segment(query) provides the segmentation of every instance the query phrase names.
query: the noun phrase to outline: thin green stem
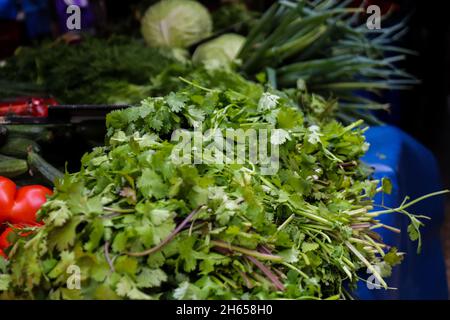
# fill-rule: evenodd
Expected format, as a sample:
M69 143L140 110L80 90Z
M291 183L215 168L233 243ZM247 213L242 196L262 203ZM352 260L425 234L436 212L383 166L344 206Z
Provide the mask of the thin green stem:
M436 196L445 194L450 192L450 190L440 190L442 191L435 192L425 195L422 196L403 205L399 207L390 209L377 211L369 213L367 214L371 216L371 217L375 217L384 214L403 211L404 210L413 205L423 200Z
M215 240L211 240L210 243L213 246L226 249L233 251L235 251L243 254L257 258L261 260L265 260L277 262L282 262L283 258L280 256L273 255L269 254L265 254L257 251L245 248L240 247L224 242Z

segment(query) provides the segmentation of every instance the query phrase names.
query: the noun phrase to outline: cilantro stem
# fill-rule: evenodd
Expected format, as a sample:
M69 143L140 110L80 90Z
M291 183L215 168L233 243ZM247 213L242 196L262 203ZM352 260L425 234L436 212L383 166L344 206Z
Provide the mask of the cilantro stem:
M274 240L277 234L282 230L294 219L295 215L296 214L291 214L277 229L275 233L271 236L270 235L269 241L270 241Z
M346 240L345 244L355 255L359 260L361 260L372 273L375 277L386 290L388 287L386 283L379 273L378 272L356 248L351 244L347 241Z
M377 223L377 224L370 227L369 229L371 230L376 229L381 227L396 233L401 233L401 230L397 228L387 225L381 223Z
M312 227L310 227L307 225L303 225L299 227L303 228L302 229L307 231L307 230L315 232L316 234L320 234L324 239L330 243L332 242L330 237L327 234L320 230ZM332 230L327 230L330 231Z
M295 210L293 210L294 212L295 213L303 216L315 221L322 223L327 226L332 227L335 225L330 221L313 213L307 212L306 210L302 210L298 208L297 203L293 202L289 197L288 202ZM276 192L277 190L273 184L268 181L268 180L261 176L260 179L264 184Z
M341 258L344 263L348 266L353 269L355 269L355 266L352 261L350 261L347 257L343 256Z
M287 267L295 271L304 277L304 278L309 279L308 275L306 274L302 271L296 267L291 264L287 263L288 262L283 262L282 264Z
M250 256L245 257L258 267L261 271L261 272L265 274L277 289L284 291L285 289L284 285L282 284L277 275L276 275L266 266L254 257Z
M251 289L255 286L251 283L251 281L247 275L242 271L239 269L235 267L236 270L240 275L244 281L246 286L247 286L247 288Z
M178 77L180 80L192 86L205 91L210 92L215 92L213 91L215 90L209 89L200 85L194 83L180 76L181 77Z
M103 207L103 210L115 213L134 213L135 211L135 209L127 209L115 208L107 207Z
M384 214L403 211L404 210L413 205L421 201L431 197L440 195L445 194L450 192L450 190L443 190L428 194L427 194L400 206L400 207L384 210L377 211L369 213L368 214L369 216L374 217Z
M111 273L114 273L115 271L115 269L112 261L109 254L109 250L110 242L108 241L106 241L104 245L104 251L106 260L110 268Z
M364 238L376 249L381 256L384 256L385 254L382 248L385 248L386 246L386 245L378 243L369 236L370 235L364 234Z
M277 230L275 234L276 234L286 227L286 225L288 225L292 220L295 216L296 215L292 214L277 228Z
M153 254L154 253L160 250L172 240L185 226L201 209L205 208L205 206L200 206L191 212L166 238L157 245L156 246L144 251L140 252L128 252L127 255L131 256L140 257Z
M294 212L296 213L303 216L315 221L319 222L331 227L333 226L333 223L330 221L324 218L304 210L299 210ZM288 201L294 206L295 206L290 199Z
M370 228L371 224L367 222L363 222L365 223L356 223L351 225L351 227L353 230L366 229Z
M363 124L365 122L361 119L357 121L352 123L344 128L344 129L341 134L342 135L347 132L353 130L354 128L359 126Z
M346 274L349 278L351 281L352 279L353 278L351 273L347 267L346 265L342 265L342 269Z
M280 256L273 255L269 254L266 254L253 250L236 246L233 245L222 241L213 240L212 239L210 243L214 246L221 248L227 249L233 251L239 252L249 256L263 260L267 260L276 262L280 262L284 259Z
M124 214L116 212L111 212L113 213L101 215L100 217L104 219L111 219L122 216Z
M363 214L367 214L368 208L364 207L361 208L348 211L345 211L346 214L351 216Z

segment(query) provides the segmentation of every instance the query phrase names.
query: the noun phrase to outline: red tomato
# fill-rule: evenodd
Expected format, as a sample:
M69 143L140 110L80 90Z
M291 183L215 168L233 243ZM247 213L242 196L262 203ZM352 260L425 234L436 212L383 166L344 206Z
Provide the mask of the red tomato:
M14 231L11 227L7 227L4 232L0 235L0 250L7 249L11 244L8 239L8 236L12 233L10 232L14 232Z
M7 227L0 236L0 250L4 250L9 248L12 245L8 238L9 237L11 233L15 233L22 237L26 237L30 235L32 232L22 232L21 230L23 227L23 225L14 225L11 227Z
M3 223L7 219L14 204L15 195L16 191L16 186L14 182L7 178L0 176L0 223Z
M5 259L7 259L7 257L5 253L4 254L3 250L0 249L0 256L4 258Z
M36 224L36 213L47 200L45 196L53 194L51 190L45 187L38 185L29 185L31 186L26 186L19 189L16 194L14 203L9 213L8 220L12 223Z
M17 190L14 182L9 179L4 177L0 177L0 224L6 221L16 224L25 224L36 225L36 213L46 201L46 196L52 194L51 190L45 187L38 185L33 185L22 187Z

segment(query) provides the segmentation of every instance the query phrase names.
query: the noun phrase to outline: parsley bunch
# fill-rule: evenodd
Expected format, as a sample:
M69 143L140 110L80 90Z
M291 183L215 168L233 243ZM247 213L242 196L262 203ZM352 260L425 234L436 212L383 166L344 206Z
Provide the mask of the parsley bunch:
M368 179L369 172L359 159L367 149L360 121L346 126L333 120L322 121L312 110L323 110L325 101L300 92L280 92L245 80L235 73L228 73L227 90L214 85L209 88L191 82L181 90L163 97L145 99L138 107L112 112L107 119L107 146L96 148L82 158L82 170L72 174L67 173L56 185L55 193L40 211L40 216L46 224L33 235L19 238L9 253L10 261L8 266L2 261L0 284L1 298L72 299L268 299L283 298L302 299L345 298L351 294L344 289L348 283L352 289L359 279L358 271L369 268L381 286L388 287L384 279L403 256L382 242L375 229L385 226L376 220L379 214L400 211L412 218L410 232L417 238L421 221L404 210L413 202L403 204L401 208L372 212L374 195L390 188L387 182L378 187L378 181ZM263 175L257 163L226 163L177 164L171 157L178 142L169 138L175 129L201 130L268 129L273 144L279 147L279 171L272 175ZM78 268L81 277L79 290L70 286L73 268ZM225 77L225 73L211 74L211 81Z

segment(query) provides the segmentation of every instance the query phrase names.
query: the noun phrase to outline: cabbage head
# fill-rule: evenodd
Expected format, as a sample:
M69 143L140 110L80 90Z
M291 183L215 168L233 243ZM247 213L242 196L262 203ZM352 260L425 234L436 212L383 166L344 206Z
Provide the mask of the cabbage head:
M225 34L198 46L193 55L192 59L195 64L202 64L209 68L218 68L220 67L229 68L238 56L240 50L245 42L246 38L240 35L231 33L229 34Z
M145 13L141 21L141 31L147 44L152 47L161 47L184 48L209 36L212 31L212 19L208 10L201 4L195 1L189 0L163 0L149 7Z

